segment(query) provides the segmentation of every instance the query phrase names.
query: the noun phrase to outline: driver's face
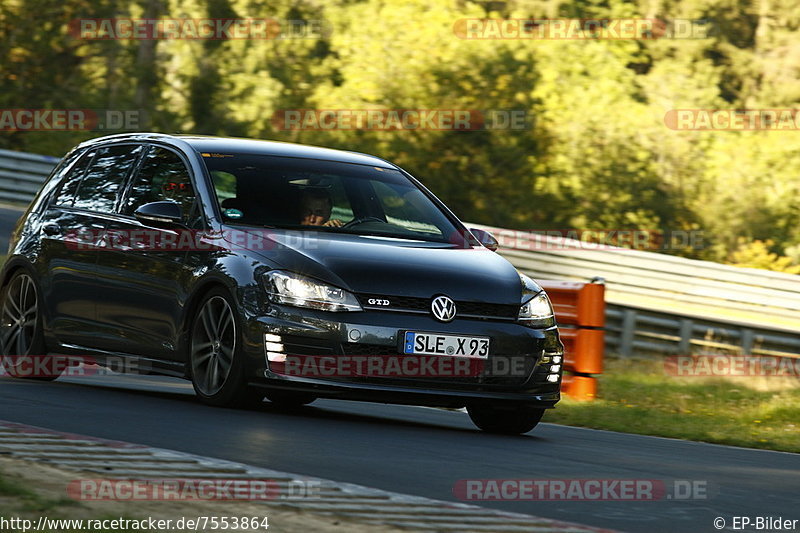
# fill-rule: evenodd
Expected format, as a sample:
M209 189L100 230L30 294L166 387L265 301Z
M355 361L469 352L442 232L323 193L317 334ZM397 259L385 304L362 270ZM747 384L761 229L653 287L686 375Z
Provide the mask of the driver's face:
M323 198L305 198L303 201L301 215L301 225L322 225L329 220L332 208L329 202Z

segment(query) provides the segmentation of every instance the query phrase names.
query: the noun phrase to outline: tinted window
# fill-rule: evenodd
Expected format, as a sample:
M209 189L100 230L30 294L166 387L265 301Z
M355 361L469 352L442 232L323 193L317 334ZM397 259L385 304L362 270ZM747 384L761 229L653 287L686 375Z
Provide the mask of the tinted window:
M209 170L223 215L230 222L301 229L310 229L447 242L456 234L456 229L441 210L418 188L398 170L364 165L314 160L234 153L230 154L203 154L203 160Z
M69 169L65 178L55 199L55 204L59 206L72 206L77 189L86 170L91 162L95 152L91 150L84 153L76 164Z
M80 183L74 204L74 207L107 212L112 211L116 201L117 195L121 188L138 155L141 151L141 146L127 145L120 145L100 149Z
M192 215L195 197L187 167L176 153L160 147L151 147L145 156L133 181L123 213L130 216L140 206L151 202L169 200L176 202L181 206L185 222Z
M420 200L422 195L408 194L408 188L395 184L380 182L372 182L375 192L388 222L423 232L436 232L436 227L426 220L425 212L426 204Z

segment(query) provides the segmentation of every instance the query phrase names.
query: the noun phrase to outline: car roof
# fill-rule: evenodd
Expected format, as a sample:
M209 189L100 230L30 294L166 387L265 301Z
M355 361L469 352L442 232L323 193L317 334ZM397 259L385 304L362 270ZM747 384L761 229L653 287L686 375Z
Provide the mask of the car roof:
M343 162L375 166L396 169L396 166L378 157L361 153L293 143L252 139L180 134L174 135L141 132L143 133L129 133L106 136L90 140L80 146L86 146L98 143L112 141L158 141L176 144L186 143L197 152L204 153L208 152L221 153L257 154Z

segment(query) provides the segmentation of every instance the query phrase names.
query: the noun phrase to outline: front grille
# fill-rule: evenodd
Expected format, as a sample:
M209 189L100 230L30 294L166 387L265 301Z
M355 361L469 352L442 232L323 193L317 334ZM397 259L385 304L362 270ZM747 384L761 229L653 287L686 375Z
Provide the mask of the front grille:
M398 355L398 351L396 346L379 345L375 344L359 343L342 343L342 354L348 356L383 356Z
M284 353L291 355L308 356L318 356L335 355L335 350L334 346L315 339L296 336L283 336Z
M362 307L372 310L395 312L429 313L431 308L431 298L366 294L360 293L358 297ZM457 317L497 320L516 320L519 310L519 304L498 304L481 302L461 301L456 301ZM369 300L389 301L389 305L370 304Z
M365 295L359 295L359 299L361 300L362 306L390 311L394 310L413 311L428 312L430 309L430 300L422 298L398 296L374 295L369 294ZM368 303L370 299L381 300L387 300L391 303L388 306L376 305Z
M377 383L401 385L405 387L462 390L501 390L508 387L520 387L531 381L530 385L550 387L559 385L544 382L551 365L540 363L540 355L532 354L518 354L510 356L497 356L493 347L488 360L471 360L468 373L439 374L370 376L362 373L352 361L342 367L354 373L341 375L317 375L313 373L319 368L329 368L330 362L324 367L320 361L305 361L305 357L322 357L329 361L339 357L377 357L386 358L399 357L398 362L406 357L398 349L396 345L346 342L338 343L329 343L321 339L290 335L284 335L282 341L287 360L292 359L294 371L310 372L306 374L292 374L357 383ZM513 359L524 358L524 363L517 372L510 373L505 370L510 368L508 364L502 365L497 364L505 357ZM286 373L284 363L271 362L268 367L276 373ZM398 366L387 363L386 368L396 372ZM438 356L419 356L434 359ZM421 362L418 368L427 368ZM451 367L444 366L445 372Z
M512 386L521 385L528 381L537 366L539 360L537 356L520 354L515 356L492 356L487 360L469 360L469 375L447 376L372 377L371 379L382 381L392 381L410 386L437 386L447 384ZM426 355L420 356L410 356L400 353L396 346L346 342L341 344L342 354L346 356L387 357L395 356L404 357L416 357L436 359L437 356ZM518 360L521 356L524 360L522 366L517 368L515 373L509 374L510 363L498 364L498 359Z
M496 304L473 302L460 302L456 302L458 313L470 316L483 316L504 318L511 319L517 319L519 312L519 305Z

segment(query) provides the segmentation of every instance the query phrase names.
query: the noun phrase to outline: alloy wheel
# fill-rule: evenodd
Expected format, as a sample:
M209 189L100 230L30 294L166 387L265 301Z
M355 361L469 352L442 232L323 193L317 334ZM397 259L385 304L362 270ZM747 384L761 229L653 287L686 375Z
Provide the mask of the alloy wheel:
M3 355L11 355L18 356L27 354L33 344L37 333L38 315L38 297L36 287L32 278L27 274L22 274L14 277L7 290L0 316L0 322L2 326L2 335L0 339Z
M194 324L191 339L190 352L192 371L195 384L201 393L207 396L212 396L218 393L223 387L231 372L236 345L236 326L233 312L228 302L222 296L211 296L200 309Z

